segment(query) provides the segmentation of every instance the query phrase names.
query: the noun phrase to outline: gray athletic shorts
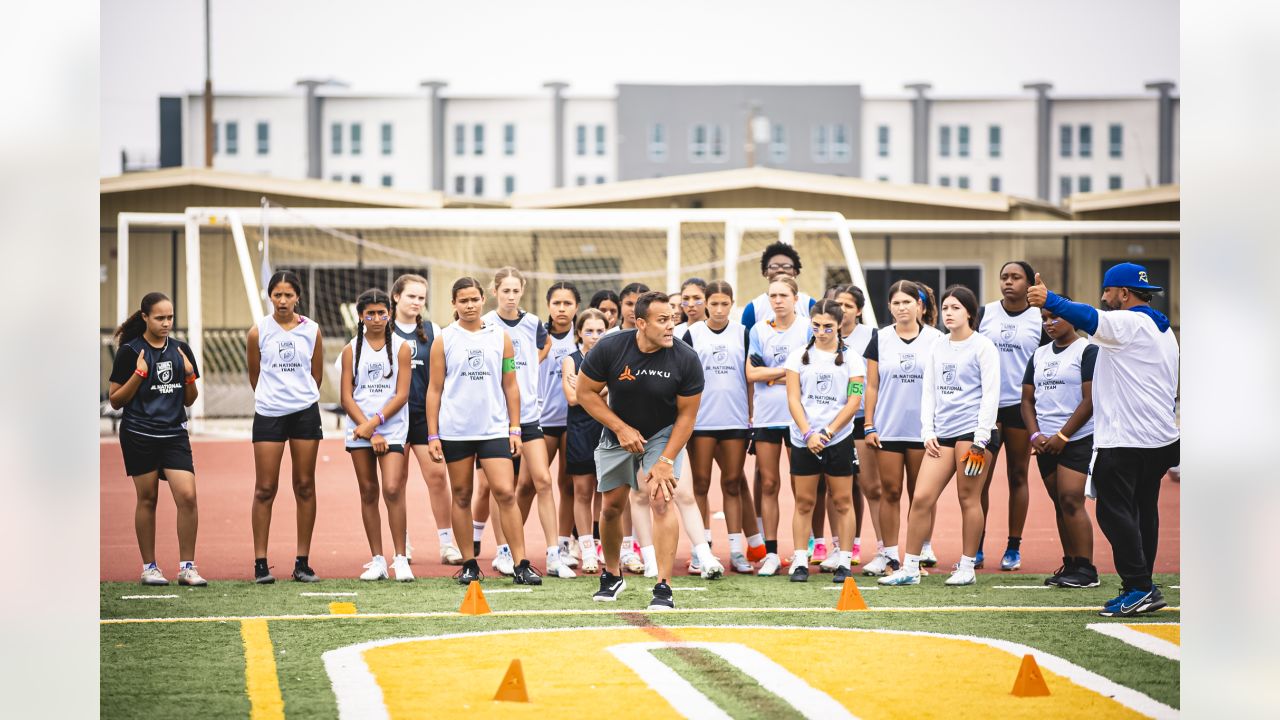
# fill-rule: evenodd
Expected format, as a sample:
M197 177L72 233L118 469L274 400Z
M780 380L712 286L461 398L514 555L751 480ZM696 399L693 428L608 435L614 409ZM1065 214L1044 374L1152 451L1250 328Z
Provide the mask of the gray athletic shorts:
M637 476L639 472L647 472L659 459L672 432L672 426L668 426L646 439L644 452L632 453L625 450L607 433L603 434L594 454L599 492L606 492L627 484L634 490L640 490L640 485ZM680 478L686 453L683 449L674 459L673 473L675 478Z

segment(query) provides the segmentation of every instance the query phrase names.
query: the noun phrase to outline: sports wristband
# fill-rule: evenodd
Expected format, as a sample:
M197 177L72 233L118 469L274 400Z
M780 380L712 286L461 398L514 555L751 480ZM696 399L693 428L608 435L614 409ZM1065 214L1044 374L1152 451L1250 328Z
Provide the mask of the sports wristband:
M195 383L198 376L192 375L188 376L184 382L185 385L190 385Z
M436 441L440 440L440 436L437 434L429 434L428 437L428 442Z
M385 417L381 411L378 411L374 413L379 419L379 424L385 424L386 420Z
M522 437L522 429L517 426L512 426L509 430L509 435L513 437Z
M1032 434L1029 439L1030 442L1034 443L1037 438L1043 436L1042 432L1037 431L1037 432Z
M660 455L659 460L664 463L670 466L674 467L674 461L671 459Z
M144 379L148 377L148 372L145 370L137 369L135 368L134 374Z
M1060 431L1054 434L1065 442L1070 442L1070 439L1066 436Z
M507 373L516 372L516 363L514 357L512 358L504 358L502 362L502 372Z
M802 437L802 442L807 445L808 440L816 433L815 429L811 428L810 430L806 431Z
M873 425L864 426L864 436L874 433L878 434L878 430Z

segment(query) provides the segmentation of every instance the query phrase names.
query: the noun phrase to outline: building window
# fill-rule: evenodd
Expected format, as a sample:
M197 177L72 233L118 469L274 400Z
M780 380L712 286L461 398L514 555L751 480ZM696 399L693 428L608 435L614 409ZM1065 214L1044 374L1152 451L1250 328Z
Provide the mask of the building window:
M454 178L454 195L461 196L465 195L466 189L466 180L465 176L459 175Z
M886 158L889 157L890 137L890 127L887 125L879 125L877 128L877 153L878 157Z
M213 125L213 150L214 154L220 154L220 124L216 122Z
M343 182L343 177L340 173L331 175L331 181L336 182Z
M706 125L702 124L696 124L691 127L691 133L689 154L691 161L698 162L705 160L708 150L708 130Z
M350 154L354 156L362 154L362 125L359 123L351 123L351 147Z
M389 174L383 174L381 177L381 185L384 187L392 187L393 183L393 176Z
M381 128L381 154L385 156L391 155L393 151L393 131L391 123L382 123Z
M578 186L585 186L587 183L587 178L583 175L578 175L575 180L575 184Z
M507 156L514 156L516 149L516 129L514 124L508 123L504 125L504 154Z
M843 124L834 124L831 131L832 143L831 151L832 157L832 161L837 163L848 162L851 156L851 146L849 140L848 126Z
M885 175L881 175L876 178L880 182L889 182L889 176Z
M473 155L478 156L482 156L484 153L484 124L476 124L473 129Z
M256 147L257 156L267 155L269 152L269 124L266 122L258 122L256 128L257 149Z
M477 197L483 197L485 188L484 185L484 177L478 175L473 178L473 194Z
M651 126L649 137L648 150L648 156L650 161L657 162L664 162L667 158L667 140L665 126L661 123L657 123Z
M508 196L515 192L515 176L511 175L506 175L504 178L504 193Z
M1067 158L1072 157L1072 143L1073 131L1071 125L1060 125L1060 157Z
M710 129L711 131L710 154L713 161L719 162L724 160L727 154L727 143L726 138L727 132L723 125L712 125Z
M941 187L951 187L951 180L949 176L943 175L944 176L939 176L938 183Z
M958 153L958 157L969 157L970 153L970 129L968 125L959 125L957 131L958 139L957 137Z
M577 156L585 156L587 153L587 125L580 124L575 127L575 150Z
M1087 193L1092 191L1092 181L1091 176L1083 175L1078 178L1078 192L1083 193Z
M1116 159L1123 158L1123 129L1121 124L1111 124L1108 129L1109 137L1109 157Z
M770 157L772 162L779 164L787 162L789 155L789 149L787 141L785 126L778 124L773 124L770 129Z
M970 180L968 176L962 175L957 177L957 184L958 188L963 189L970 189Z
M343 146L343 129L341 123L333 123L331 126L331 153L334 155L341 155Z
M1001 182L1001 178L994 175L990 177L989 184L989 188L991 192L1001 192L1002 183Z
M362 184L362 176L359 174L352 174L350 177L350 182L357 185Z
M1118 190L1123 189L1122 176L1117 174L1109 175L1108 182L1108 190Z
M595 154L598 156L604 156L606 153L606 129L604 125L595 125Z
M1002 151L1002 133L1000 125L990 125L988 130L989 154L989 158L1000 158Z
M606 180L605 176L596 176L595 180L595 184L605 184Z
M943 125L939 127L939 153L941 157L950 157L951 153L951 126Z
M1079 127L1079 143L1078 148L1079 156L1083 158L1089 158L1092 154L1092 127L1088 124L1081 124Z
M461 156L465 155L465 151L466 129L464 124L456 124L454 134L455 145L454 152L456 156Z
M816 125L813 130L812 146L811 151L814 162L824 163L829 160L829 152L828 127L825 125Z
M1062 175L1064 176L1060 176L1060 189L1059 187L1060 200L1064 201L1071 195L1072 189L1072 181L1070 176Z
M225 124L226 140L226 155L236 155L238 152L238 123L234 121L227 121Z

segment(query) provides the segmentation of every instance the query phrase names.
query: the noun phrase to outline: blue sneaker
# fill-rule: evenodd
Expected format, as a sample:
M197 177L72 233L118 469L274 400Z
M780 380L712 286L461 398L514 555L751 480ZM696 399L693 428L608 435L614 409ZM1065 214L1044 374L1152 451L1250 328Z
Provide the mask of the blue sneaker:
M975 560L974 569L980 569L984 567L984 554L982 550L979 550L976 555Z
M1020 550L1011 549L1007 549L1001 561L1001 571L1013 571L1019 569L1021 564Z
M1153 586L1150 590L1141 590L1137 589L1124 591L1120 596L1109 601L1098 614L1104 617L1126 617L1153 612L1163 608L1167 605L1159 589Z

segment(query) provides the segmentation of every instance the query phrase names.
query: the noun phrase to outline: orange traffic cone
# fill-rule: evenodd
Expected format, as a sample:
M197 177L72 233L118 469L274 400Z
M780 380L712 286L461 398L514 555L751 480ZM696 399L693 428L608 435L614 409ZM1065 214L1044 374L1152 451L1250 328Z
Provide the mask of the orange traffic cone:
M1025 654L1016 679L1011 694L1020 697L1049 696L1050 692L1042 674L1032 654Z
M491 611L489 606L478 581L470 581L468 589L459 610L461 614L477 615L490 613Z
M515 658L511 663L494 697L494 701L523 702L529 702L528 694L523 675L521 661Z
M868 607L861 595L855 580L851 577L845 579L840 595L837 606L837 610L841 611L862 610L868 610Z

